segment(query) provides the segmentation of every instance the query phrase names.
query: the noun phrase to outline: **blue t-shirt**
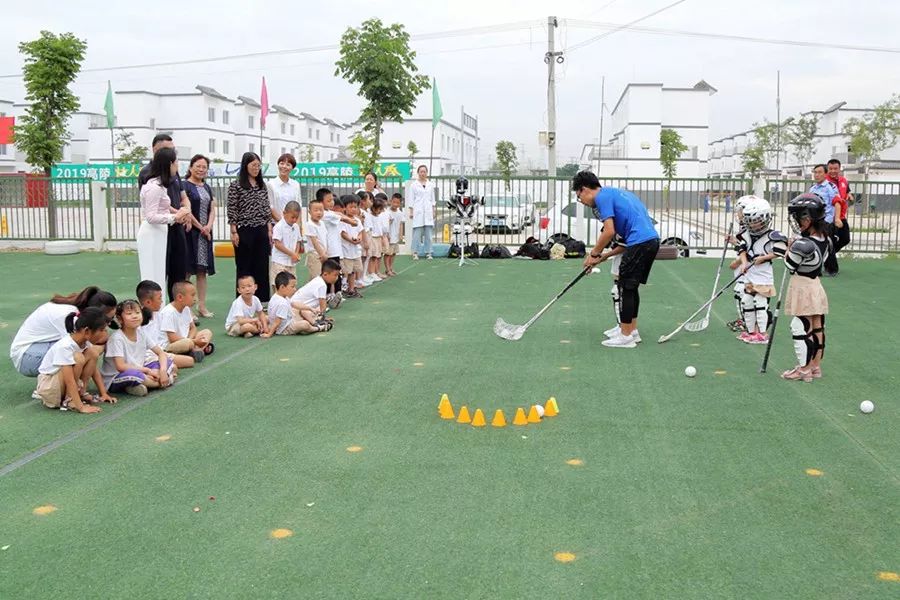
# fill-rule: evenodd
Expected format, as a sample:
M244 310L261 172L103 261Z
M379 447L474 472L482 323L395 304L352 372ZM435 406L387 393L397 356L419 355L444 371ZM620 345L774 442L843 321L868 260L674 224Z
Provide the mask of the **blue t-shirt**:
M617 235L625 239L625 245L629 246L660 238L645 207L637 196L626 190L603 186L595 198L594 214L602 221L612 217Z

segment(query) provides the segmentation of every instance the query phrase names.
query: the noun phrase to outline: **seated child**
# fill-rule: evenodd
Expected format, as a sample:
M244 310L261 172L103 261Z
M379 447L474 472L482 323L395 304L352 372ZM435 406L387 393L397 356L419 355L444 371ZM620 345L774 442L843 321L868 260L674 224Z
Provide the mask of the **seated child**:
M46 407L64 410L74 410L81 413L97 413L101 409L90 404L99 401L115 403L117 399L108 394L103 381L96 369L96 362L84 353L93 344L101 345L106 343L109 337L107 331L108 320L102 309L94 307L87 307L78 314L74 310L65 319L65 328L69 333L51 346L40 365L36 389L32 397L39 398ZM99 396L91 396L86 390L86 382L93 377L99 392Z
M276 293L270 299L268 309L268 329L260 336L267 338L273 335L303 335L326 331L331 328L331 323L325 322L320 325L316 325L301 317L295 315L291 305L291 299L296 291L296 277L287 272L281 272L276 275L275 281Z
M233 302L225 321L225 327L227 335L234 337L240 336L249 337L263 333L267 328L267 315L263 312L261 302L255 295L257 288L254 278L248 274L237 279L237 290L239 295Z
M168 337L160 331L159 313L162 307L162 289L157 283L151 280L143 280L136 286L136 295L143 311L147 318L141 328L150 343L165 348ZM177 368L189 368L194 366L195 362L193 356L167 354L169 362L173 362ZM145 361L151 362L156 360L156 355L149 351ZM204 354L199 354L201 361Z
M120 328L111 335L107 345L101 372L104 378L104 383L111 392L122 392L137 396L147 396L148 389L169 387L174 381L177 368L155 341L148 339L142 326L150 317L149 311L145 312L136 300L125 300L117 306L116 315ZM148 361L148 356L154 357Z
M164 344L160 344L163 349L170 353L182 355L191 355L196 362L202 362L204 355L212 354L214 347L211 342L213 333L208 329L198 331L194 323L191 311L196 293L196 288L192 283L185 281L174 283L172 290L174 300L163 308L158 315L160 332L165 338Z
M332 319L325 317L327 292L328 285L334 283L340 275L340 264L336 261L329 259L322 264L322 274L314 278L293 294L291 298L291 303L294 318L301 317L309 323L316 326L333 323Z

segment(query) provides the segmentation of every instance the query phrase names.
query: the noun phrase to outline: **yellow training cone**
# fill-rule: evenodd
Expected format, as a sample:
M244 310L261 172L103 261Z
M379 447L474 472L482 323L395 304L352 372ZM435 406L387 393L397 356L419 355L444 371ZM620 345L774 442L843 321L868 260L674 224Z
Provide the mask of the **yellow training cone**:
M443 394L440 401L438 408L439 415L443 419L454 419L454 412L451 404L447 395Z
M466 405L464 405L460 408L458 416L457 421L459 423L467 424L471 422L471 418Z
M504 427L507 425L504 414L502 410L498 409L495 413L491 423L493 427Z
M532 405L528 412L527 421L529 423L539 423L541 419L537 409L536 405Z
M523 425L527 425L528 422L523 408L519 407L516 411L513 421L513 425L521 426Z
M559 411L557 403L555 397L550 397L545 404L545 416L549 417L553 417L559 415Z
M486 423L484 415L481 409L476 409L471 423L473 427L482 427L486 426Z

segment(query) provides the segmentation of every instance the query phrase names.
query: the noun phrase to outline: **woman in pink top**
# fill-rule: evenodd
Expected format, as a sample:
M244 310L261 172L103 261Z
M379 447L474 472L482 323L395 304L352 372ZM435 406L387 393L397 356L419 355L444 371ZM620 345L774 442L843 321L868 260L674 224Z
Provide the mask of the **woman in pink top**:
M141 279L154 281L165 289L166 283L166 270L168 226L176 222L185 222L190 219L190 208L183 207L176 211L172 209L167 187L171 179L177 172L178 164L175 150L171 148L161 148L154 156L150 166L150 178L141 189L140 196L142 211L142 222L137 235L137 245Z

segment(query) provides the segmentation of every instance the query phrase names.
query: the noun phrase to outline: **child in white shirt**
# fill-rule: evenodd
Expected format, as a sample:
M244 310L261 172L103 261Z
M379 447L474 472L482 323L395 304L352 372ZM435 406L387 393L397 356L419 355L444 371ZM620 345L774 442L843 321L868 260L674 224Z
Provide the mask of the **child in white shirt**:
M381 259L383 252L383 244L382 240L387 232L382 230L383 222L382 215L386 209L387 199L386 195L382 194L378 194L372 203L371 212L371 218L372 224L370 236L370 258L368 272L369 279L374 282L380 281L385 278L379 274Z
M124 392L131 395L146 396L149 389L167 387L173 383L176 372L175 365L155 342L147 338L142 326L147 317L137 300L126 300L117 305L116 316L121 328L111 335L106 347L101 373L104 379L104 383L111 392ZM148 361L148 356L154 357Z
M388 249L385 254L385 266L388 277L396 275L394 268L394 262L399 250L400 241L402 237L402 228L405 220L405 216L402 210L402 195L398 193L394 193L391 198L390 203L390 210L385 212L389 221L388 234Z
M151 280L143 280L136 286L136 296L145 315L144 323L141 329L149 343L164 348L168 338L160 329L159 313L163 306L162 297L162 290L159 284ZM167 359L179 368L191 368L194 364L194 359L190 356L167 353ZM155 354L149 351L145 361L155 361Z
M255 294L257 290L257 285L253 277L248 274L237 279L237 291L239 295L233 302L225 321L225 328L227 335L234 337L241 336L247 338L264 333L268 329L267 316L263 309L261 302Z
M341 262L343 275L347 276L348 287L346 296L350 298L359 298L363 296L357 291L357 284L363 273L363 266L361 258L362 250L363 225L359 224L352 225L347 223L343 223L341 233L343 258ZM354 195L348 195L341 198L349 217L354 218L358 213L358 198Z
M311 324L317 326L327 323L333 323L332 319L325 317L328 284L333 283L340 275L341 267L335 260L327 259L322 267L322 274L314 278L294 293L291 298L291 305L294 312L294 318L302 318Z
M347 217L344 213L343 203L339 200L335 200L333 193L329 189L324 188L317 191L317 197L321 194L323 198L323 206L325 210L323 214L322 221L325 225L327 233L327 240L326 249L328 258L341 262L343 258L343 248L341 235L342 229L342 223L357 225L358 220ZM335 283L329 288L328 292L339 297L342 287L342 281L340 276Z
M331 323L314 324L301 317L295 315L290 301L296 290L296 277L287 272L281 272L275 277L276 293L271 297L268 307L268 329L260 336L266 338L275 335L304 335L331 330Z
M166 336L165 343L159 345L166 351L175 354L190 355L194 362L201 362L205 356L213 353L214 347L211 341L213 336L212 332L208 329L198 331L194 323L191 311L196 293L196 287L190 282L182 281L174 284L172 290L175 299L159 312L159 328L162 334Z
M301 233L300 228L297 224L300 216L301 208L299 203L295 201L289 201L285 206L282 214L282 218L273 228L272 233L273 245L271 253L270 281L274 282L274 278L279 272L286 271L296 276L296 264L300 258L301 247L300 243ZM274 283L272 287L274 292Z
M306 256L306 263L310 281L321 274L322 264L328 257L327 249L328 237L327 227L322 219L324 214L324 205L317 191L317 197L309 203L309 220L306 224L305 233L309 246ZM320 192L327 191L323 188Z

